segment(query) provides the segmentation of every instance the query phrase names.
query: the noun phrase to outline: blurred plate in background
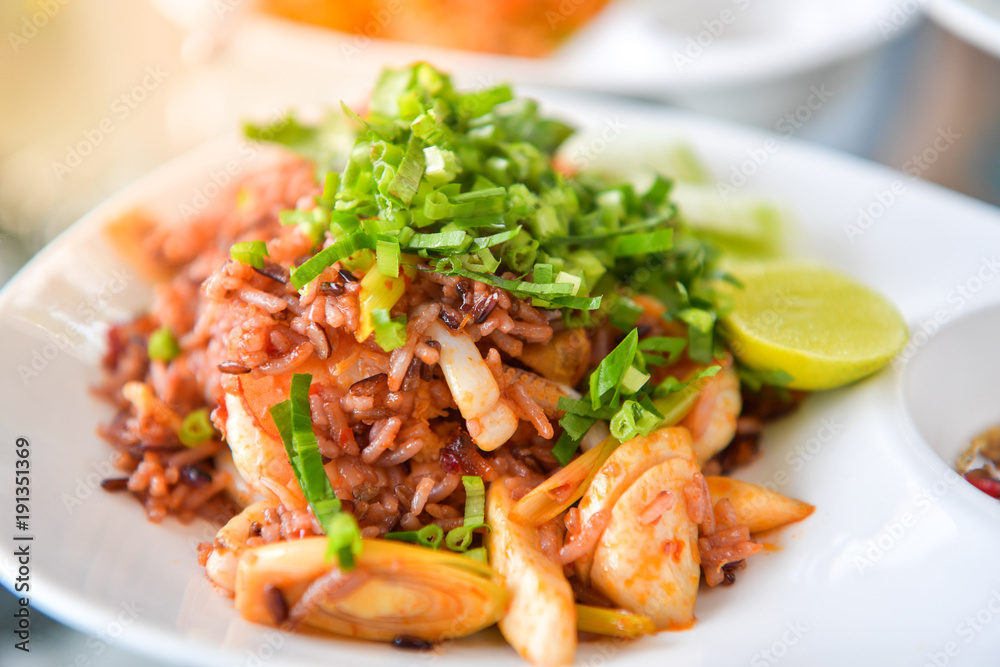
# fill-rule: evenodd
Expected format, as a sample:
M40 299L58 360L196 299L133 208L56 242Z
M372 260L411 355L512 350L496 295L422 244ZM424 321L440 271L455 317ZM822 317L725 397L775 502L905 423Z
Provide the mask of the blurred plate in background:
M928 11L932 18L944 27L966 41L1000 59L1000 2L996 0L934 0L928 6Z

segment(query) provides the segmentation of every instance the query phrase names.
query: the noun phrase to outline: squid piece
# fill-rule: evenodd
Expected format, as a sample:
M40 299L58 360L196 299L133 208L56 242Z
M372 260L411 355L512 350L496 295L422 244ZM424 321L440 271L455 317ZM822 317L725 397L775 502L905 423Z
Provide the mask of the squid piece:
M734 508L738 523L747 525L751 533L758 533L803 520L812 514L816 507L807 503L787 497L760 486L726 477L714 476L706 476L706 481L714 504L723 499L728 499Z
M672 458L678 457L689 460L695 460L690 436L686 429L673 427L658 430L646 437L637 437L618 446L607 460L598 470L579 503L579 522L582 527L598 512L612 509L629 487L637 481L644 472ZM576 565L578 573L584 583L588 582L593 560L593 550L577 558Z
M391 641L402 634L433 642L467 636L497 622L506 606L509 597L491 569L464 556L386 540L364 540L353 571L343 572L326 555L327 539L323 536L274 543L246 550L238 564L234 606L248 621L274 626L309 629L368 640Z
M692 481L698 469L694 461L676 456L649 469L623 493L611 512L611 518L598 543L591 572L593 587L625 609L648 616L658 630L679 630L689 628L694 620L694 609L701 572L698 547L698 527L689 519L683 488Z
M238 559L247 548L246 543L253 522L264 523L264 510L277 507L272 501L264 500L250 505L224 525L217 534L213 548L206 562L206 573L210 580L221 588L232 594L235 590Z
M572 664L577 645L576 614L573 592L561 566L546 556L541 550L537 529L520 524L510 518L514 502L506 482L498 481L491 485L487 499L486 518L492 529L485 537L490 562L505 581L505 585L511 596L510 606L498 623L502 634L521 656L535 665L547 667Z
M226 424L228 441L234 465L244 480L252 489L266 498L279 502L290 508L301 508L306 506L306 501L295 477L283 445L277 438L271 436L261 428L240 397L227 393L225 399L228 416Z
M503 445L517 429L519 419L512 407L502 398L496 381L471 338L463 332L451 330L437 320L426 329L426 335L441 346L439 363L454 400L467 424L468 431L478 447L485 451L491 451Z
M726 447L732 440L736 431L736 422L742 408L742 401L738 377L734 368L730 366L723 369L706 383L691 410L680 423L691 432L693 444L700 465L702 465Z

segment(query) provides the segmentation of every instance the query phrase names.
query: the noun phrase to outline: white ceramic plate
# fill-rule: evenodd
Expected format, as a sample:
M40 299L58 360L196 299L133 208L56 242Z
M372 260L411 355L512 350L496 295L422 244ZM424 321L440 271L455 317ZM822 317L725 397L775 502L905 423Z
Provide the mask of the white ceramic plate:
M928 6L928 11L932 18L947 29L966 41L1000 59L1000 3L996 0L934 0Z
M853 387L811 397L797 414L769 427L763 439L764 456L739 475L817 505L813 517L769 539L777 548L753 560L733 588L702 592L693 631L658 635L625 645L602 642L581 646L580 664L678 665L867 664L994 664L1000 648L1000 569L1000 506L953 476L933 448L951 457L960 444L951 442L1000 417L1000 406L980 399L995 383L995 364L975 361L996 356L995 333L982 335L1000 306L1000 270L993 253L1000 245L1000 213L992 208L909 177L820 149L724 124L639 106L601 104L584 97L549 93L546 106L591 128L568 152L571 160L590 150L598 160L654 163L657 145L680 139L691 143L717 174L729 179L735 169L753 173L744 189L785 202L802 226L793 245L798 254L827 262L871 284L898 304L915 333L911 359ZM195 544L213 538L207 524L151 526L131 497L100 492L97 481L108 473L109 450L93 433L113 412L87 394L86 387L97 380L104 328L93 317L118 319L143 307L151 291L110 249L101 231L116 214L137 204L170 218L210 190L210 175L233 159L240 174L251 168L232 140L219 141L173 162L95 210L37 256L0 295L0 468L12 470L17 436L31 441L31 529L23 534L13 528L14 484L9 472L0 489L5 524L0 569L7 588L17 573L11 536L31 534L31 602L40 609L103 640L116 639L131 649L180 664L354 665L518 665L520 659L491 631L430 654L409 654L376 644L285 635L244 622L206 580L195 559ZM977 410L955 409L978 396ZM946 421L951 430L925 426Z
M921 12L919 3L907 12L897 0L849 0L833 3L822 0L679 0L617 0L552 53L544 58L526 58L464 51L377 39L381 27L374 21L363 35L346 34L251 13L238 22L231 38L236 51L251 56L284 59L291 54L345 71L375 73L388 64L401 66L420 59L432 62L449 71L465 74L473 81L486 72L492 77L542 85L652 97L661 97L710 89L745 86L812 71L869 51L906 32Z

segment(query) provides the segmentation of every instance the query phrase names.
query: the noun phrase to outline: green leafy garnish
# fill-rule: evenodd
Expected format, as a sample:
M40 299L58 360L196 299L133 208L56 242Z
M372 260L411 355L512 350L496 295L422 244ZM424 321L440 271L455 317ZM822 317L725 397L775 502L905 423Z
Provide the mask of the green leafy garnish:
M168 362L176 358L180 353L180 348L176 339L169 328L165 325L150 334L147 347L147 353L150 359L159 361Z
M295 373L292 378L289 399L271 407L269 412L278 430L296 479L317 520L328 536L328 557L337 556L341 570L348 571L354 568L354 557L360 552L361 546L360 530L353 516L342 511L342 507L333 490L325 471L312 425L309 398L309 389L312 379L312 375Z
M667 197L669 183L658 178L646 193L636 194L630 185L612 184L591 175L568 176L555 169L553 157L573 129L559 121L542 116L535 101L515 98L506 84L468 93L455 91L448 76L425 64L383 72L373 92L366 117L344 108L345 116L359 127L355 141L343 160L317 161L317 168L324 177L324 189L313 210L283 213L281 221L297 225L316 242L320 231L326 234L325 248L291 271L291 283L301 290L327 268L363 249L375 250L381 274L397 276L402 253L418 256L421 269L477 280L532 300L536 305L568 311L594 311L614 292L614 281L600 286L601 277L625 280L644 258L671 250L676 236L677 213ZM247 126L248 137L278 142L312 158L333 154L328 143L342 138L320 126L310 127L288 116L269 126ZM545 281L534 271L539 264L553 266L552 280Z
M454 551L467 552L472 543L474 531L481 528L489 528L485 521L485 488L482 478L477 476L463 476L462 480L466 493L466 501L463 525L448 532L445 538L445 543L448 548Z
M685 339L666 337L652 337L639 341L637 330L633 329L615 349L607 355L591 374L588 382L589 390L581 400L560 396L557 408L566 413L559 422L564 432L550 452L563 467L571 460L586 432L599 420L608 420L611 434L620 443L638 436L646 436L662 426L674 425L682 418L694 400L686 394L683 399L669 400L659 404L655 400L686 388L697 380L713 376L721 370L721 365L712 365L682 381L668 375L658 386L650 383L651 375L646 371L648 358L655 359L654 364L672 363L688 343ZM655 353L665 353L669 355L665 360Z
M402 316L390 319L388 309L373 309L371 313L374 329L375 340L384 351L389 352L404 345L406 341L406 317Z
M215 436L215 430L210 421L208 409L203 408L191 412L184 418L178 437L182 444L189 447L193 447L203 443L211 439Z
M231 246L230 253L231 258L235 261L258 268L263 268L263 258L269 255L265 241L252 241L235 243Z

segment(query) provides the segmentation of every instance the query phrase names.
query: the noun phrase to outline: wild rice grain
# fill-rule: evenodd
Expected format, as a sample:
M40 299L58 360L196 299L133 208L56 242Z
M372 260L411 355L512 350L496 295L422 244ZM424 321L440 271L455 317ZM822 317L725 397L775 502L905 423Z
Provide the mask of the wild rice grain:
M478 300L472 312L473 321L477 324L482 324L492 313L495 307L498 305L499 299L498 293L494 291L487 296Z
M339 296L344 294L344 287L342 283L324 282L320 284L319 290L325 294L333 296Z
M349 389L349 393L354 396L373 396L388 389L388 377L386 373L380 373L355 382Z
M100 484L103 489L110 492L124 491L128 489L129 479L128 477L121 477L117 478L107 478L101 481Z

